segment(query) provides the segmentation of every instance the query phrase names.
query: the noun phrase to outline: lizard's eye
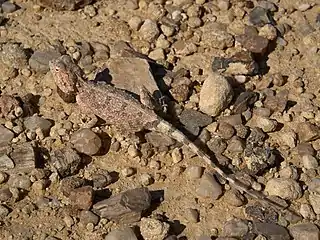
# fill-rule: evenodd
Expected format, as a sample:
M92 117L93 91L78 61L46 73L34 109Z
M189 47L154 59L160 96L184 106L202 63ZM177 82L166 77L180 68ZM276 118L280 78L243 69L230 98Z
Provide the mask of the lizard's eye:
M59 72L60 69L57 67L55 67L55 71L58 72Z

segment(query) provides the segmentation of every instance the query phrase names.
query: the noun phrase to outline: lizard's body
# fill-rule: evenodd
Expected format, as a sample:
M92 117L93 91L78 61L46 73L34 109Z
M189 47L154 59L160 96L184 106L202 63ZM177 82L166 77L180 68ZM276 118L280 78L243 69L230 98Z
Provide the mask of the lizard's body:
M76 92L76 100L79 106L83 109L88 109L94 114L105 120L108 124L112 124L117 127L126 129L133 132L139 131L143 129L154 130L165 134L169 136L188 147L209 165L210 165L215 172L230 183L234 187L240 191L245 193L257 199L267 202L277 209L283 209L280 205L270 200L263 194L250 188L246 185L229 176L212 161L209 156L205 153L191 141L180 131L168 122L159 117L154 111L140 102L127 92L107 84L87 83L78 72L76 65L64 55L57 60L50 62L50 68L58 88L67 95ZM73 88L77 85L76 90Z

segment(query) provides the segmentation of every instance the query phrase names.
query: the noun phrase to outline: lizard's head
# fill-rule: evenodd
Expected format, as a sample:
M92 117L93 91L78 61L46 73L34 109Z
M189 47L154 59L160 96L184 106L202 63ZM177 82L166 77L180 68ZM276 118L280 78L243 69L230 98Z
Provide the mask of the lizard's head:
M76 84L78 80L78 74L79 68L72 60L69 55L64 55L56 59L55 59L49 62L49 67L55 82L59 96L65 101L68 102L74 102L76 93L77 91Z

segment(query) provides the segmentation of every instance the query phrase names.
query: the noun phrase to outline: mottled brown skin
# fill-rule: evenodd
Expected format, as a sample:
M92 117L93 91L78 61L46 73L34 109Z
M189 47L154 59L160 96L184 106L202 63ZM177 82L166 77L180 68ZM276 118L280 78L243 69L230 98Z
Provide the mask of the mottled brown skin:
M187 146L209 165L213 168L214 171L230 183L234 187L240 191L245 193L257 199L267 202L275 208L283 211L283 207L267 198L263 193L253 190L248 186L228 175L213 162L208 155L204 153L201 149L192 142L180 131L168 122L162 119L151 109L140 102L129 93L125 91L106 84L90 83L86 82L80 75L71 70L76 68L76 64L70 61L70 57L63 56L58 59L50 63L50 68L58 88L63 89L67 93L71 93L77 90L76 100L79 106L86 111L89 109L90 111L106 121L108 124L112 124L121 129L128 131L136 132L145 129L154 130L166 134L179 142ZM69 86L73 86L75 77L77 80L76 87L73 91Z

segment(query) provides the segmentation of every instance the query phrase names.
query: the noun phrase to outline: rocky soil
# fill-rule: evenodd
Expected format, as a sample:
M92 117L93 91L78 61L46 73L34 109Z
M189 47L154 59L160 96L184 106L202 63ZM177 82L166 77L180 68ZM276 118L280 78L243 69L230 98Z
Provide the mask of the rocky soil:
M52 1L0 0L0 239L35 240L75 239L131 239L160 240L164 239L229 240L233 239L314 240L320 239L320 67L320 3L313 0L273 0L265 1L225 0L96 0L62 0ZM75 103L66 103L59 97L48 66L49 61L67 53L80 65L89 79L104 80L103 72L108 71L115 85L137 93L137 86L144 84L152 92L162 92L167 120L175 124L211 156L213 160L227 172L286 208L290 208L294 213L278 211L238 191L213 173L209 167L185 147L169 138L155 132L143 132L133 136L116 130L99 119L79 109Z

